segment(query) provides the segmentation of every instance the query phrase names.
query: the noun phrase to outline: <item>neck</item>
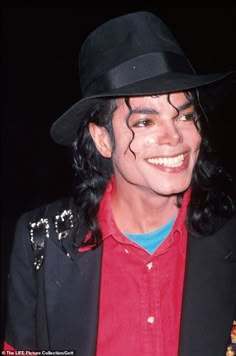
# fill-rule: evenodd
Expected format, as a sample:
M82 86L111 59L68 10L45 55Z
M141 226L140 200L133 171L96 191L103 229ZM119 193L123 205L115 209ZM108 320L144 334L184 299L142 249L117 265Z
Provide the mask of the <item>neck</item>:
M178 214L178 208L175 203L177 199L176 195L168 196L161 196L154 192L143 191L132 185L128 187L127 192L123 187L119 190L119 184L115 185L112 195L112 209L114 218L119 229L128 233L145 233L156 229L162 226Z

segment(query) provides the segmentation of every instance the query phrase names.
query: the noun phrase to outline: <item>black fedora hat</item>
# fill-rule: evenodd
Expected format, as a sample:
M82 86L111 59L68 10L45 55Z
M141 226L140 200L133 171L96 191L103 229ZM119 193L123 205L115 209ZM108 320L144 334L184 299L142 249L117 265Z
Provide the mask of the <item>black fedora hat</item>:
M137 96L167 93L191 89L211 84L226 77L230 73L197 74L170 30L160 18L152 13L144 11L139 11L114 18L106 22L93 31L84 42L81 48L79 58L79 70L80 84L82 97L60 117L54 122L51 128L51 135L54 141L63 145L70 146L76 137L80 123L84 118L83 114L92 99L102 97Z

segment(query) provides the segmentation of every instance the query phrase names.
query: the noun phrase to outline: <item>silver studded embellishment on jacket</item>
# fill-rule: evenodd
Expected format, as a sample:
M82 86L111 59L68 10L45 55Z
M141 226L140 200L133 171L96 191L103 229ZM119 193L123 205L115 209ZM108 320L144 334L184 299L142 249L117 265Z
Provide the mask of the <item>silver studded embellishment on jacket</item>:
M49 239L49 220L46 218L41 218L37 221L34 221L30 222L28 227L29 229L30 238L32 245L33 250L35 254L34 256L34 260L33 264L35 269L38 271L40 268L43 262L44 257L43 252L45 245L45 237Z

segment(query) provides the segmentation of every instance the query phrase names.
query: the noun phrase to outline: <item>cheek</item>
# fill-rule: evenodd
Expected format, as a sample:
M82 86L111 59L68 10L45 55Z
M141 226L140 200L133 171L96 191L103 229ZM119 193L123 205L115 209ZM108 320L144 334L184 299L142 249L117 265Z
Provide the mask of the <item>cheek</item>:
M200 147L202 139L200 134L196 128L194 124L190 127L188 127L183 130L182 131L183 142L187 144L193 152L198 151Z
M196 163L196 162L198 158L201 144L202 139L201 141L201 136L198 134L194 135L196 136L192 136L192 141L191 139L190 143L192 150L192 157L195 163Z
M199 151L202 140L200 134L197 132L195 139L195 144L196 150L198 150Z
M157 135L153 134L147 135L148 134L143 135L139 134L140 135L135 135L134 139L131 145L132 150L137 153L141 151L142 153L144 148L148 148L157 145L158 141Z
M146 147L152 146L157 144L157 136L155 135L150 135L146 137L145 136L144 143Z

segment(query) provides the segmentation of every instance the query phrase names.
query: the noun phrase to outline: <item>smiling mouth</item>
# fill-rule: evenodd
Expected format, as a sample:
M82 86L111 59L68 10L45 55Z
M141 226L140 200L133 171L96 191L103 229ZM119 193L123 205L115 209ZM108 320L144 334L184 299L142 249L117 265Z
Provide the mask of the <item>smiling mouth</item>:
M147 159L148 162L155 165L160 165L164 167L174 168L176 167L180 167L183 163L185 156L184 154L180 154L180 155L173 157L167 157L155 158L151 158Z

